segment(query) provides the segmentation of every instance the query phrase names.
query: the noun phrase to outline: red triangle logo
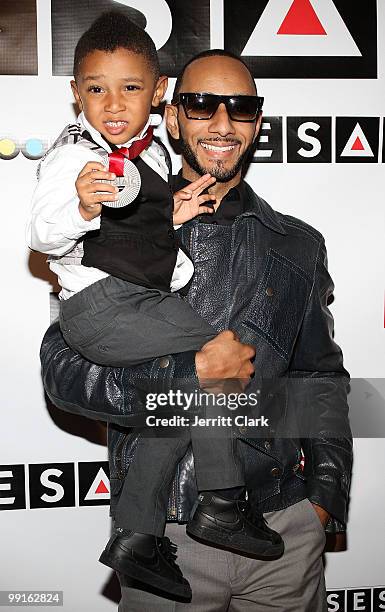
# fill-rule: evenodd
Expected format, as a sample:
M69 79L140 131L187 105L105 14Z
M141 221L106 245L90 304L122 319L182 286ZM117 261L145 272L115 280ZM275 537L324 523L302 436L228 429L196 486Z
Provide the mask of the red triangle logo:
M365 149L358 135L351 149L356 151L358 150L362 151Z
M327 34L312 5L310 0L294 0L288 12L277 33L280 35L327 35Z
M95 494L106 493L110 493L102 479L99 483L99 484L95 491Z

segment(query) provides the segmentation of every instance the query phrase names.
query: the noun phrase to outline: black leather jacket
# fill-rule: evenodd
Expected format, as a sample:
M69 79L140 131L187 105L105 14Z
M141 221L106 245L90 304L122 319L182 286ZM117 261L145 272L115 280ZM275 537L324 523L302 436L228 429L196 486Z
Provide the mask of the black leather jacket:
M178 232L194 261L195 273L187 299L197 311L219 331L229 328L235 330L243 341L256 346L254 385L262 389L262 413L270 413L269 397L276 395L273 410L280 412L280 424L291 411L310 418L310 430L291 437L274 431L265 437L251 435L247 428L240 427L238 448L242 456L251 504L263 511L282 509L306 497L328 510L331 515L327 531L343 531L346 519L352 460L352 442L348 421L347 390L349 378L342 364L342 354L333 339L333 319L327 307L334 287L327 268L324 240L319 232L298 219L277 213L244 182L248 208L231 226L212 225L194 220L183 225ZM127 429L135 416L145 413L144 396L147 390L165 391L185 385L198 386L195 368L195 352L189 352L158 359L130 369L104 368L86 361L66 346L56 322L47 331L40 349L44 387L52 402L63 410L108 422L112 517L123 479L137 446L138 429ZM190 450L179 465L171 493L168 520L186 521L197 494L192 454ZM300 380L300 393L288 392L285 383L277 394L265 393L261 376L267 380ZM305 469L300 466L303 452Z

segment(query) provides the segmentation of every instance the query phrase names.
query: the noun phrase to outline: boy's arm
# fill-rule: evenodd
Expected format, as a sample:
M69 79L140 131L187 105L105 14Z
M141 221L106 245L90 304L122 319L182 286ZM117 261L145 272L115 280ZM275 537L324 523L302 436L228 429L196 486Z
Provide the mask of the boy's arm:
M70 251L81 237L88 231L99 229L100 225L100 216L88 221L83 218L79 210L79 198L76 190L75 183L80 172L88 161L101 161L98 155L89 150L77 145L65 145L52 151L41 163L39 180L33 195L31 209L26 232L28 245L31 249L52 255L61 256Z

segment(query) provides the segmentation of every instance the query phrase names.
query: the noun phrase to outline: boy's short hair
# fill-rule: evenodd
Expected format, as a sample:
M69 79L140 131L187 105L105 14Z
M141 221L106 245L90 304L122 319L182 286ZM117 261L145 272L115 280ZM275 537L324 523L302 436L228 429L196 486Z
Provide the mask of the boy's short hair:
M75 48L73 72L75 80L79 74L81 63L86 56L94 51L98 50L108 52L114 52L116 49L121 48L144 57L154 75L155 80L159 79L160 70L158 57L154 42L148 34L141 28L135 24L122 13L118 11L110 11L104 13L97 18L90 27L80 38Z

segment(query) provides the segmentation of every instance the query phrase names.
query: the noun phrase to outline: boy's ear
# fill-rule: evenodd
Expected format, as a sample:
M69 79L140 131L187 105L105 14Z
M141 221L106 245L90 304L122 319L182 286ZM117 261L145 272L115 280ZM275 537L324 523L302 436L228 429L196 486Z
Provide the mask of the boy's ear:
M167 76L160 76L155 86L155 88L152 102L152 106L155 107L159 106L159 105L162 101L166 93L168 85L168 80Z
M79 94L77 85L75 80L71 80L70 85L71 83L71 88L75 99L80 110L81 112L83 109L83 107L81 99Z
M174 140L178 140L180 135L179 131L178 116L178 106L171 104L167 104L165 110L165 116L166 126L168 131Z

